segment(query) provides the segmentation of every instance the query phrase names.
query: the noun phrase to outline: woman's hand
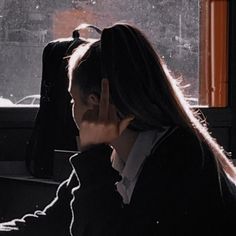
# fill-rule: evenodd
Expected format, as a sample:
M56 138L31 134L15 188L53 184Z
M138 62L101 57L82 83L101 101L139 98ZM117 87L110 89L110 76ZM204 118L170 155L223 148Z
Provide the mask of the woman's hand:
M92 145L104 143L110 143L120 136L122 132L126 129L129 124L135 117L131 115L121 120L117 117L117 111L114 105L109 103L109 83L107 79L103 79L101 83L101 94L99 104L92 109L88 110L84 115L80 124L80 148L82 151L86 149Z

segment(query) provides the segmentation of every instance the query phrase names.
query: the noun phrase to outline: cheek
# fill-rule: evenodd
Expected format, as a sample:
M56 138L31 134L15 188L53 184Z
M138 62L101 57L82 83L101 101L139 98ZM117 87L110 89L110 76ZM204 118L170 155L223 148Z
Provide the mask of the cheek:
M74 104L73 103L72 110L72 114L75 122L78 127L80 122L79 112L77 106Z
M85 114L88 109L88 107L79 102L75 103L73 105L72 111L74 120L77 126L78 128L81 123L83 119L84 114Z

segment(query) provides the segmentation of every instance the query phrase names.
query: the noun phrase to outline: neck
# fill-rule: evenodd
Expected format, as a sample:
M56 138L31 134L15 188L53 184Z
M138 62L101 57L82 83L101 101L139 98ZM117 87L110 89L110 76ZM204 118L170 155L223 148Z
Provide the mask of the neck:
M138 132L130 130L131 129L126 129L118 138L111 143L111 147L112 145L115 151L115 152L124 163L127 161L128 157L129 154L135 142L138 135ZM114 152L113 155L115 155Z

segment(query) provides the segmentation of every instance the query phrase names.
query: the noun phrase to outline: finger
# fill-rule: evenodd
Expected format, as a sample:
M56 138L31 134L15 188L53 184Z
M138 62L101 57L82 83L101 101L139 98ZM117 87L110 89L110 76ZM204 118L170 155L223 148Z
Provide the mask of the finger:
M119 135L126 129L131 122L133 120L134 120L135 117L132 115L131 115L127 117L122 120L121 121L119 125Z
M102 79L101 86L101 93L99 105L99 112L98 119L101 121L106 121L108 119L109 103L109 83L107 79Z

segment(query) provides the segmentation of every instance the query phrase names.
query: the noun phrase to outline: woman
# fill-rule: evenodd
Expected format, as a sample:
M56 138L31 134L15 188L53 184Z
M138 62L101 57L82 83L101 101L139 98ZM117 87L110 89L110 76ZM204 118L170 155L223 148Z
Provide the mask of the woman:
M114 215L115 222L123 221L118 228L122 228L121 232L113 235L152 235L163 231L167 235L192 235L199 232L216 233L223 235L235 216L235 186L236 174L235 169L226 157L224 152L210 135L204 125L195 113L189 107L175 81L171 76L166 67L155 52L146 38L138 29L127 24L117 24L103 30L100 41L86 45L86 53L82 52L80 48L73 54L70 61L69 72L71 82L70 89L74 102L74 115L75 121L80 129L80 147L82 151L87 150L89 154L94 152L93 160L103 155L101 146L93 147L97 144L110 144L113 148L112 156L113 167L120 172L122 179L116 186L124 204L122 210L118 209L120 216L117 221L117 211ZM74 216L83 218L83 214L80 215L80 208L74 208ZM76 189L75 196L81 194L80 189ZM81 187L86 185L86 181L81 180ZM82 173L78 170L78 177L82 178ZM105 216L111 216L113 212L108 212ZM76 222L72 228L76 231ZM92 177L98 181L99 176ZM109 180L109 176L103 178ZM105 183L101 179L100 184ZM108 235L112 235L111 231Z
M19 229L18 234L29 235L33 233L37 235L87 235L91 236L107 235L111 236L138 235L146 236L157 235L226 235L232 230L236 213L236 173L235 169L226 156L224 152L210 135L196 113L189 107L175 81L146 38L138 29L130 25L118 23L102 31L100 40L82 45L72 54L69 63L70 92L73 99L73 111L74 119L80 131L78 141L81 152L70 158L73 170L69 179L61 184L57 194L57 198L41 212L26 216L21 221L14 221L14 227ZM12 232L12 225L5 223L4 227Z
M165 66L142 33L136 28L126 24L117 24L103 30L100 41L85 46L85 54L80 48L72 55L69 66L70 88L74 103L74 119L80 130L80 145L83 161L87 163L83 166L84 171L79 168L80 159L74 156L74 166L81 182L81 187L74 191L74 223L72 227L72 232L80 232L80 217L83 221L87 214L87 225L91 225L87 231L88 235L92 234L94 227L99 233L99 224L102 232L94 235L102 235L105 231L109 235L155 235L162 232L166 235L192 235L201 232L223 235L235 216L235 186L236 174L235 169L226 157L224 152L210 135L204 126L185 101L181 92ZM106 207L98 200L91 199L88 193L85 198L87 203L98 201L102 216L93 221L89 211L83 215L78 205L82 194L81 189L89 185L88 179L106 187L101 197L110 207ZM121 174L123 180L116 179L112 181L111 172L106 176L103 172L108 171L108 157L104 158L103 154L105 147L97 144L108 144L113 147L112 158L113 165ZM118 180L117 189L122 197L122 201L116 199L114 185ZM88 173L83 174L93 162L96 167ZM92 208L91 215L95 214Z

